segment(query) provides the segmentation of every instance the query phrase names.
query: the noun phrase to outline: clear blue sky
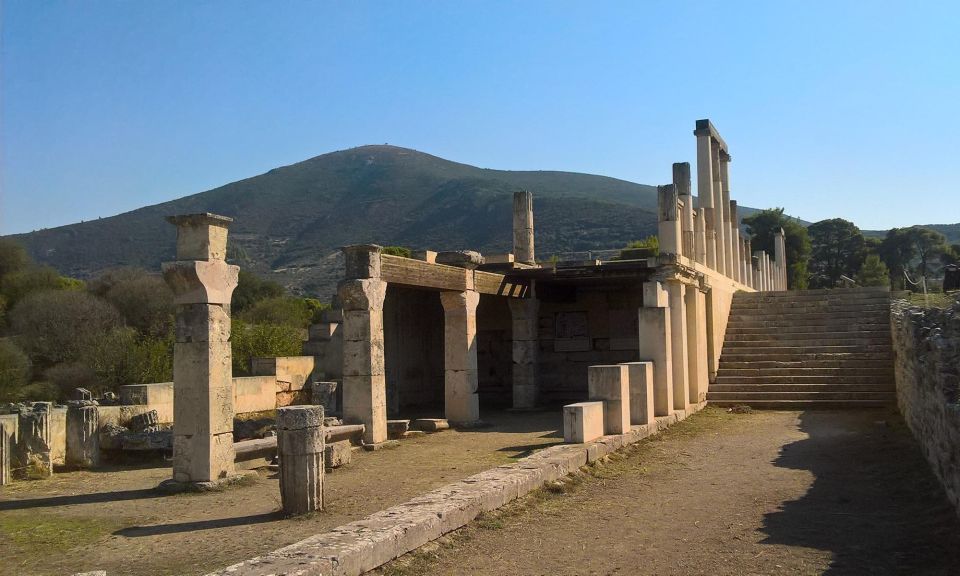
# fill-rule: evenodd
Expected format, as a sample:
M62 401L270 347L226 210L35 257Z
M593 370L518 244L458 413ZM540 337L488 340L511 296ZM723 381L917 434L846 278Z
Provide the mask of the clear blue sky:
M2 182L0 233L27 231L110 215L208 189L327 152L370 143L391 143L482 167L584 171L650 184L669 182L671 162L695 160L694 120L709 116L730 145L732 194L743 206L780 206L809 221L844 216L864 228L960 222L960 2L767 1L677 2L411 2L78 1L2 0Z

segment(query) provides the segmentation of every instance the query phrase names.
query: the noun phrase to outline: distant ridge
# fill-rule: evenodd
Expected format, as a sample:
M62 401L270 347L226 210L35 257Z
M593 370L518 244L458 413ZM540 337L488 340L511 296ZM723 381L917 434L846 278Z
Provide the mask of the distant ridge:
M555 253L620 247L629 242L656 233L656 187L596 175L555 171L506 171L477 168L405 148L375 144L326 154L197 194L110 217L13 236L24 244L37 261L54 266L63 274L85 278L112 267L128 265L158 270L162 261L174 258L174 229L162 218L170 214L210 211L235 218L231 231L231 259L247 268L278 281L295 291L328 299L333 293L342 268L339 246L367 242L438 250L470 248L486 252L510 251L512 193L523 188L534 193L537 253L543 259Z

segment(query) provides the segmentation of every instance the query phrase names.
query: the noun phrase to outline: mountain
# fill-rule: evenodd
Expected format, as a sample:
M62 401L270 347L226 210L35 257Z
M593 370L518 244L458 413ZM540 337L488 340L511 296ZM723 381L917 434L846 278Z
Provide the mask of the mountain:
M954 224L931 224L921 225L921 227L931 229L941 233L946 237L948 243L953 244L960 243L960 223ZM887 235L887 230L862 230L864 236L878 238L882 239Z
M525 188L534 194L537 254L542 258L562 252L615 248L656 233L656 188L603 176L555 171L507 171L482 169L395 146L365 146L320 156L201 193L106 218L12 236L24 244L37 261L57 268L62 274L86 278L113 266L137 266L158 271L160 263L174 258L175 230L163 218L170 214L212 212L235 218L230 234L231 261L280 282L293 291L329 299L343 270L339 247L359 242L437 250L470 248L489 253L511 250L512 192ZM741 216L754 212L743 208Z

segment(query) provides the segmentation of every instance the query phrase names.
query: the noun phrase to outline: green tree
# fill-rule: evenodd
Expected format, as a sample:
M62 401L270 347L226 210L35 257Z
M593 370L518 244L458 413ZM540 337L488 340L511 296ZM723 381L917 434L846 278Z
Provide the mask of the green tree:
M869 254L865 259L856 277L858 284L865 286L885 286L889 281L889 270L877 254Z
M659 254L659 238L655 235L651 235L641 240L637 240L629 243L624 249L651 249L655 254Z
M5 275L0 282L0 295L4 296L10 308L28 295L45 290L75 290L83 288L83 283L78 280L61 276L54 268L42 266L25 268Z
M161 338L170 332L175 312L174 295L160 275L134 268L122 268L105 272L88 284L88 290L113 305L122 315L128 325L134 328L142 335Z
M250 306L261 300L283 296L285 292L284 288L279 283L269 280L265 280L253 273L241 269L239 273L238 284L232 295L231 309L234 314L238 314Z
M400 246L387 246L383 248L382 253L388 255L398 256L406 258L410 258L412 254L411 249L406 247Z
M812 248L809 269L811 276L811 286L817 288L835 287L842 275L852 277L856 275L864 261L866 253L866 245L864 237L859 228L851 222L840 218L833 218L814 223L807 228Z
M2 338L0 342L0 402L17 402L21 397L23 387L28 384L31 372L31 364L27 355L9 338Z
M908 229L908 233L914 245L919 262L917 270L921 276L927 276L929 271L929 264L942 252L947 248L945 236L939 232L926 228L918 226L913 226Z
M808 263L810 258L811 246L806 228L794 219L784 215L784 208L774 208L760 211L748 217L744 217L742 221L751 237L751 249L755 251L764 250L773 258L774 254L774 235L776 231L782 228L785 234L786 256L788 272L788 288L792 290L802 290L807 288L808 276Z
M943 265L960 264L960 243L953 244L945 248L940 255L941 262Z
M0 280L9 274L21 271L31 266L32 262L23 246L16 242L10 239L0 239Z
M270 357L293 356L301 355L303 348L303 338L302 329L291 325L263 324L249 324L242 320L235 320L232 327L231 343L234 374L249 374L252 357Z
M917 251L907 228L894 228L888 231L879 248L879 255L889 270L891 289L903 288L904 284L903 273L909 269L911 263Z
M313 311L305 299L286 296L281 296L258 301L235 316L250 324L266 324L290 326L301 328L306 328L310 323L313 316Z

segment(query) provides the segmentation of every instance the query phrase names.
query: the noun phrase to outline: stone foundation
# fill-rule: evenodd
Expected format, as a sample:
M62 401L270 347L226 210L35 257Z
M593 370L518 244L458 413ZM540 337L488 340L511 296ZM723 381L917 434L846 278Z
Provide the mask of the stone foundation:
M948 497L960 514L960 460L956 457L960 449L960 299L946 310L911 307L904 301L893 301L891 322L898 406L908 426L918 440L925 455L943 486Z

